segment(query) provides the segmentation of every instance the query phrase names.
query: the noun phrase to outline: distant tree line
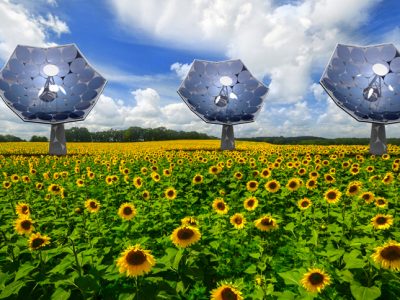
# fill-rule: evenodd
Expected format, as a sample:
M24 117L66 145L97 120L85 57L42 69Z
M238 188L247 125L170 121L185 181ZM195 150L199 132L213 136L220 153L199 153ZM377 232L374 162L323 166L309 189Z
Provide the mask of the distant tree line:
M0 142L17 142L24 141L24 140L18 137L11 135L0 135Z
M130 127L127 129L119 130L111 129L106 131L90 132L86 127L74 127L65 131L66 139L69 142L127 142L150 141L172 140L183 139L209 139L216 138L205 134L192 131L188 132L171 130L164 127L152 128Z
M286 137L281 136L277 137L261 137L237 139L240 140L264 142L273 144L284 145L369 145L371 139L367 138L332 138L334 139L327 138L308 136L290 137ZM386 140L388 144L396 145L400 145L400 138L390 138Z

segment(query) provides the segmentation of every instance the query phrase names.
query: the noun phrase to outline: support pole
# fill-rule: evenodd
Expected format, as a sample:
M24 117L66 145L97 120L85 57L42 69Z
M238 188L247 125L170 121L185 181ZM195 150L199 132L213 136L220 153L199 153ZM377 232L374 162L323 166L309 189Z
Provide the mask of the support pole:
M376 155L381 155L387 153L387 143L386 139L385 126L384 124L372 123L371 131L370 146L370 153Z
M58 156L67 154L66 142L64 124L52 124L51 126L51 130L49 148L49 154L52 155L58 155Z
M233 150L235 149L235 145L234 134L233 125L223 125L222 129L221 146L221 150Z

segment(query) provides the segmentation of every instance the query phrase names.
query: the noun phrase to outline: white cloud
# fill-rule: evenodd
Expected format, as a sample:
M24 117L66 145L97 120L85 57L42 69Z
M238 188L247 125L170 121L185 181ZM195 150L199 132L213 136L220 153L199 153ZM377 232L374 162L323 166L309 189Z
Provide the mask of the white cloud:
M49 13L46 20L43 16L39 16L38 21L45 29L48 29L52 31L57 34L58 38L59 37L64 33L68 33L70 32L67 24L59 19L58 17L53 15Z
M315 99L319 102L325 99L326 98L326 94L324 90L321 85L316 83L312 83L309 89L313 95Z
M68 32L68 27L65 22L60 21L58 17L53 15L48 15L47 20L40 16L36 18L22 5L13 3L8 0L0 1L0 60L7 60L10 56L15 47L19 44L34 46L44 46L55 45L47 40L48 30L53 31L58 34Z
M170 70L174 71L180 79L184 79L188 73L191 65L187 64L184 64L177 62L170 66Z

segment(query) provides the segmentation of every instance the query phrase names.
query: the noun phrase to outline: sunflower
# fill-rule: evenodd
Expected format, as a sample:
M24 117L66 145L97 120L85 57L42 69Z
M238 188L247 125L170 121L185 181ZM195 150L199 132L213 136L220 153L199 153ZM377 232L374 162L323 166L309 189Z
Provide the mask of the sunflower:
M163 171L163 175L167 177L169 177L173 174L172 173L170 169L164 169Z
M210 166L209 171L209 173L214 175L219 174L222 170L220 167L216 166Z
M248 181L246 185L247 190L251 192L255 192L258 188L258 182L253 180L249 181Z
M15 183L19 181L19 175L15 174L14 174L12 175L11 176L11 181Z
M142 178L137 176L138 177L134 177L133 181L133 185L138 189L142 187L143 183L143 182Z
M112 176L107 175L105 179L107 185L109 185L113 184L113 181Z
M298 174L301 176L305 175L306 173L306 169L305 168L301 168L298 170Z
M92 180L95 178L95 173L91 171L87 171L89 172L87 174L89 179Z
M136 244L135 246L131 246L126 249L122 252L120 257L117 261L117 265L121 274L125 273L129 277L134 277L143 275L151 271L152 268L155 264L155 260L150 251L148 250L142 249L140 245Z
M371 203L374 199L374 194L371 192L366 192L362 193L359 197L359 198L364 200L367 203Z
M271 171L267 168L266 168L262 170L260 174L261 177L263 178L267 178L271 176Z
M309 177L312 178L317 179L319 177L319 173L317 171L313 171L309 173Z
M244 228L246 221L244 217L241 213L236 213L230 218L230 222L236 229L240 229Z
M225 202L222 198L217 198L213 201L212 206L217 213L222 215L227 213L229 209L228 205Z
M193 177L192 182L194 184L201 184L203 181L203 176L199 174L197 174Z
M33 223L35 223L28 217L30 216L20 216L15 222L15 230L16 230L18 234L22 235L23 234L31 234L34 229Z
M84 186L84 182L83 179L77 179L76 183L78 187L83 187Z
M201 237L201 234L198 228L193 226L187 225L182 225L174 230L171 236L171 239L174 244L178 247L185 248L199 241Z
M382 180L382 183L386 185L388 185L392 183L394 179L394 177L393 173L389 172L388 173L387 172Z
M98 212L100 208L100 204L97 200L93 199L89 199L85 201L85 206L90 213L96 213Z
M387 206L388 202L385 198L381 197L376 197L375 200L375 205L380 208L385 208Z
M23 202L21 202L16 205L16 213L20 216L29 216L30 214L30 209L29 205Z
M43 236L39 233L33 233L35 234L31 234L31 235L28 242L30 250L37 250L41 248L46 246L46 245L50 244L50 239L48 236L44 235Z
M272 181L268 181L265 185L265 189L272 193L273 193L277 192L280 188L281 187L279 182L276 180L270 180Z
M374 228L377 229L388 229L393 223L393 217L392 215L388 215L378 214L370 220Z
M188 216L181 219L181 225L198 226L198 222L195 217Z
M22 181L25 183L29 183L31 181L29 177L27 175L23 175L22 177Z
M38 181L35 185L36 189L41 190L43 187L43 183L39 182Z
M366 171L370 173L374 171L374 167L372 166L367 166L366 169Z
M306 188L310 190L315 189L317 186L317 181L313 178L309 179L306 183Z
M335 181L335 177L334 179L333 175L329 174L325 174L324 177L326 183L334 183Z
M211 293L211 300L243 300L242 294L240 290L235 286L229 283L221 283L217 288L212 290Z
M263 231L270 231L275 229L278 228L278 225L275 219L268 215L266 215L254 221L255 226L260 230Z
M142 167L141 169L141 173L144 175L146 175L148 173L148 169L146 167Z
M388 160L390 157L390 155L385 153L385 154L382 155L382 159L384 160Z
M359 172L359 168L357 167L352 167L350 171L351 174L353 175L357 175Z
M380 263L383 268L392 270L396 271L400 271L400 243L399 243L395 241L390 241L380 247L375 248L375 253L371 255L371 256L376 263Z
M339 201L342 193L336 189L329 189L329 190L325 192L324 197L327 202L331 204L336 203Z
M252 211L256 209L258 205L258 199L255 197L250 197L246 199L245 198L243 205L244 203L244 208L249 211Z
M153 180L153 181L158 182L159 182L161 178L159 174L157 172L153 172L152 171L151 176Z
M167 188L164 193L165 198L167 198L169 200L173 200L175 199L177 195L177 191L172 187L168 188Z
M358 181L352 181L354 182L350 182L347 188L346 193L347 196L354 196L360 193L362 185L362 183Z
M51 184L48 188L48 192L52 192L51 193L56 195L60 194L62 189L60 185L56 184Z
M309 269L307 273L305 274L301 280L301 283L303 286L307 291L315 293L315 292L319 292L324 289L327 285L329 285L331 281L329 275L327 274L322 270L317 268L312 268L314 269Z
M146 190L145 189L142 193L142 195L143 199L148 200L150 199L150 192Z
M3 188L5 189L9 189L11 186L11 182L7 181L3 181Z
M312 204L311 200L307 198L304 198L302 199L297 202L298 206L301 210L305 210L309 208Z
M235 172L234 175L235 179L240 180L243 178L243 174L240 172Z
M126 220L130 220L135 217L136 213L136 210L133 204L129 203L122 203L118 210L118 214L122 219Z

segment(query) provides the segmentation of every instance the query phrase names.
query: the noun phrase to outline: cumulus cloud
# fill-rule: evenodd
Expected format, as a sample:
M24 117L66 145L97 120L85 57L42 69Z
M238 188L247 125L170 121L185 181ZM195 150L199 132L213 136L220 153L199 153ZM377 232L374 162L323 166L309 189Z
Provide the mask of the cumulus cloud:
M0 1L0 59L4 61L8 59L15 48L17 44L21 44L35 46L55 45L47 39L49 29L59 35L63 33L69 32L68 26L56 16L49 14L46 19L42 16L38 16L36 19L22 4L16 4L7 0Z
M170 66L170 70L174 71L179 78L183 80L186 76L188 73L190 69L190 65L185 63L186 64L184 64L177 62Z
M58 17L53 15L49 13L46 20L43 16L39 16L38 21L45 29L48 29L52 31L57 34L58 38L59 37L64 33L68 33L70 32L67 24L59 19Z

